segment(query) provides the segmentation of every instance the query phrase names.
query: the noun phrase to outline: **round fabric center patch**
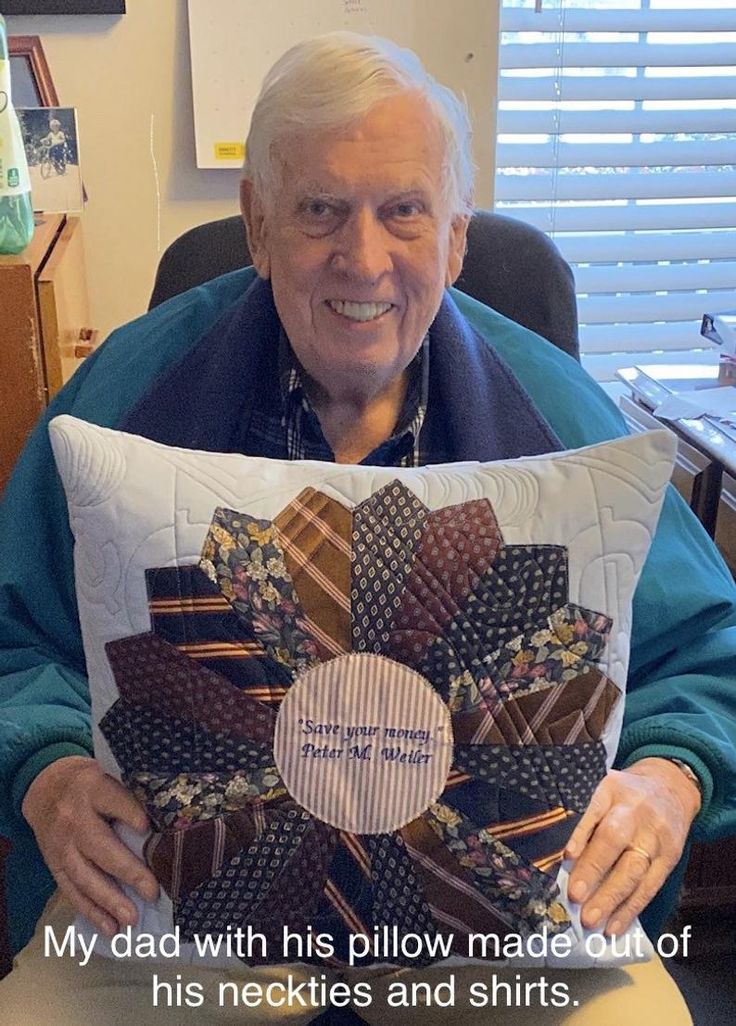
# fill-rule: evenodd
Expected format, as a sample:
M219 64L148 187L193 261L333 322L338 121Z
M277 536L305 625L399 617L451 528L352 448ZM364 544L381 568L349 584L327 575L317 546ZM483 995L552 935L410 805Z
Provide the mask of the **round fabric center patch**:
M288 691L279 711L275 727L274 746L276 764L292 797L317 818L344 831L365 834L395 831L420 815L443 792L452 761L452 733L449 710L424 677L408 667L378 655L355 653L336 658L307 670Z

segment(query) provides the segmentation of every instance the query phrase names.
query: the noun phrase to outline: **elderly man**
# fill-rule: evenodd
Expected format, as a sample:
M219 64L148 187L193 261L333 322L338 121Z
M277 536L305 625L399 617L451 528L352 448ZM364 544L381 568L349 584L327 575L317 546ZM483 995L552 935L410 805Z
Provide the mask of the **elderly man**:
M402 466L450 460L512 457L595 441L622 431L617 415L575 364L522 329L505 325L511 368L464 317L446 291L460 273L473 197L467 116L454 96L428 76L414 55L385 41L340 33L303 43L285 55L268 75L252 118L241 202L255 268L185 294L113 335L59 396L50 413L67 412L172 444L269 456ZM618 769L606 776L570 841L572 899L581 903L583 924L619 934L654 897L681 856L693 823L714 833L734 825L727 797L736 779L734 688L736 602L726 569L688 512L671 496L637 598L632 690ZM133 797L90 758L89 704L76 618L63 501L52 471L44 421L30 442L7 494L2 528L0 729L5 800L0 829L14 834L18 851L30 851L21 821L24 817L60 890L41 921L63 929L78 911L106 935L136 921L136 908L121 884L151 902L157 895L156 879L112 831L115 823L143 833L147 817ZM41 960L40 930L0 989L4 1023L181 1022L194 1013L187 1006L151 1008L151 965L120 964L93 954L85 969L62 959ZM643 1022L655 1015L683 1024L690 1018L659 960L624 970L569 971L577 1007L544 1010L545 1021L569 1024ZM488 1015L461 1002L453 1010L400 1010L403 1022L486 1022ZM241 1009L237 1021L309 1021L317 1013L297 1008ZM391 975L374 978L374 1003L360 1013L369 1022L388 1021L379 993ZM162 966L159 975L185 994L189 969ZM506 1018L515 1023L537 1022L539 1011L520 1007ZM494 322L472 303L467 312L486 333ZM218 971L201 969L190 976L214 988ZM242 980L280 975L281 971L243 969ZM476 967L459 974L463 986L484 972Z

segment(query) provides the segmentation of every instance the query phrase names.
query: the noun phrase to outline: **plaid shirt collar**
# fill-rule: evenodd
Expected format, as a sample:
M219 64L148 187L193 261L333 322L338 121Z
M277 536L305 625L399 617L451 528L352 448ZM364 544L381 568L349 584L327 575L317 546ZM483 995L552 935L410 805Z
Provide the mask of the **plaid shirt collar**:
M283 328L279 336L278 360L280 388L283 412L282 422L286 437L287 458L291 460L310 459L334 461L334 454L322 431L319 421L304 388L299 366ZM387 440L369 454L362 462L368 464L412 467L421 466L419 436L426 415L429 389L429 335L427 333L417 354L409 367L410 376L406 396L395 430Z

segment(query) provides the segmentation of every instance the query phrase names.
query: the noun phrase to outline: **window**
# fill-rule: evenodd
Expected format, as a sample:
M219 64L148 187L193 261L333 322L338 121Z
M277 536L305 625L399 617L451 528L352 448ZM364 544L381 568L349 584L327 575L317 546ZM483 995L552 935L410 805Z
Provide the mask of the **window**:
M701 0L697 7L683 0L502 0L495 209L531 222L551 235L574 270L577 283L582 362L598 381L611 381L617 367L639 363L698 360L697 349L709 346L698 335L702 314L736 307L736 5L733 0Z

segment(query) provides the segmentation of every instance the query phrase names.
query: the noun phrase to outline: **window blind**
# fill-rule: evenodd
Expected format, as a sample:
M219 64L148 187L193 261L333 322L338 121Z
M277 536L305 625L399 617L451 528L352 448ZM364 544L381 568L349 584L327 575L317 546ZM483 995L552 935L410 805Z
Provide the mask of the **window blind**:
M611 381L618 367L643 362L693 362L707 345L698 335L702 314L736 307L736 5L733 0L702 0L698 6L679 0L502 0L495 209L532 223L551 235L574 270L577 285L582 359L587 369L600 381Z

